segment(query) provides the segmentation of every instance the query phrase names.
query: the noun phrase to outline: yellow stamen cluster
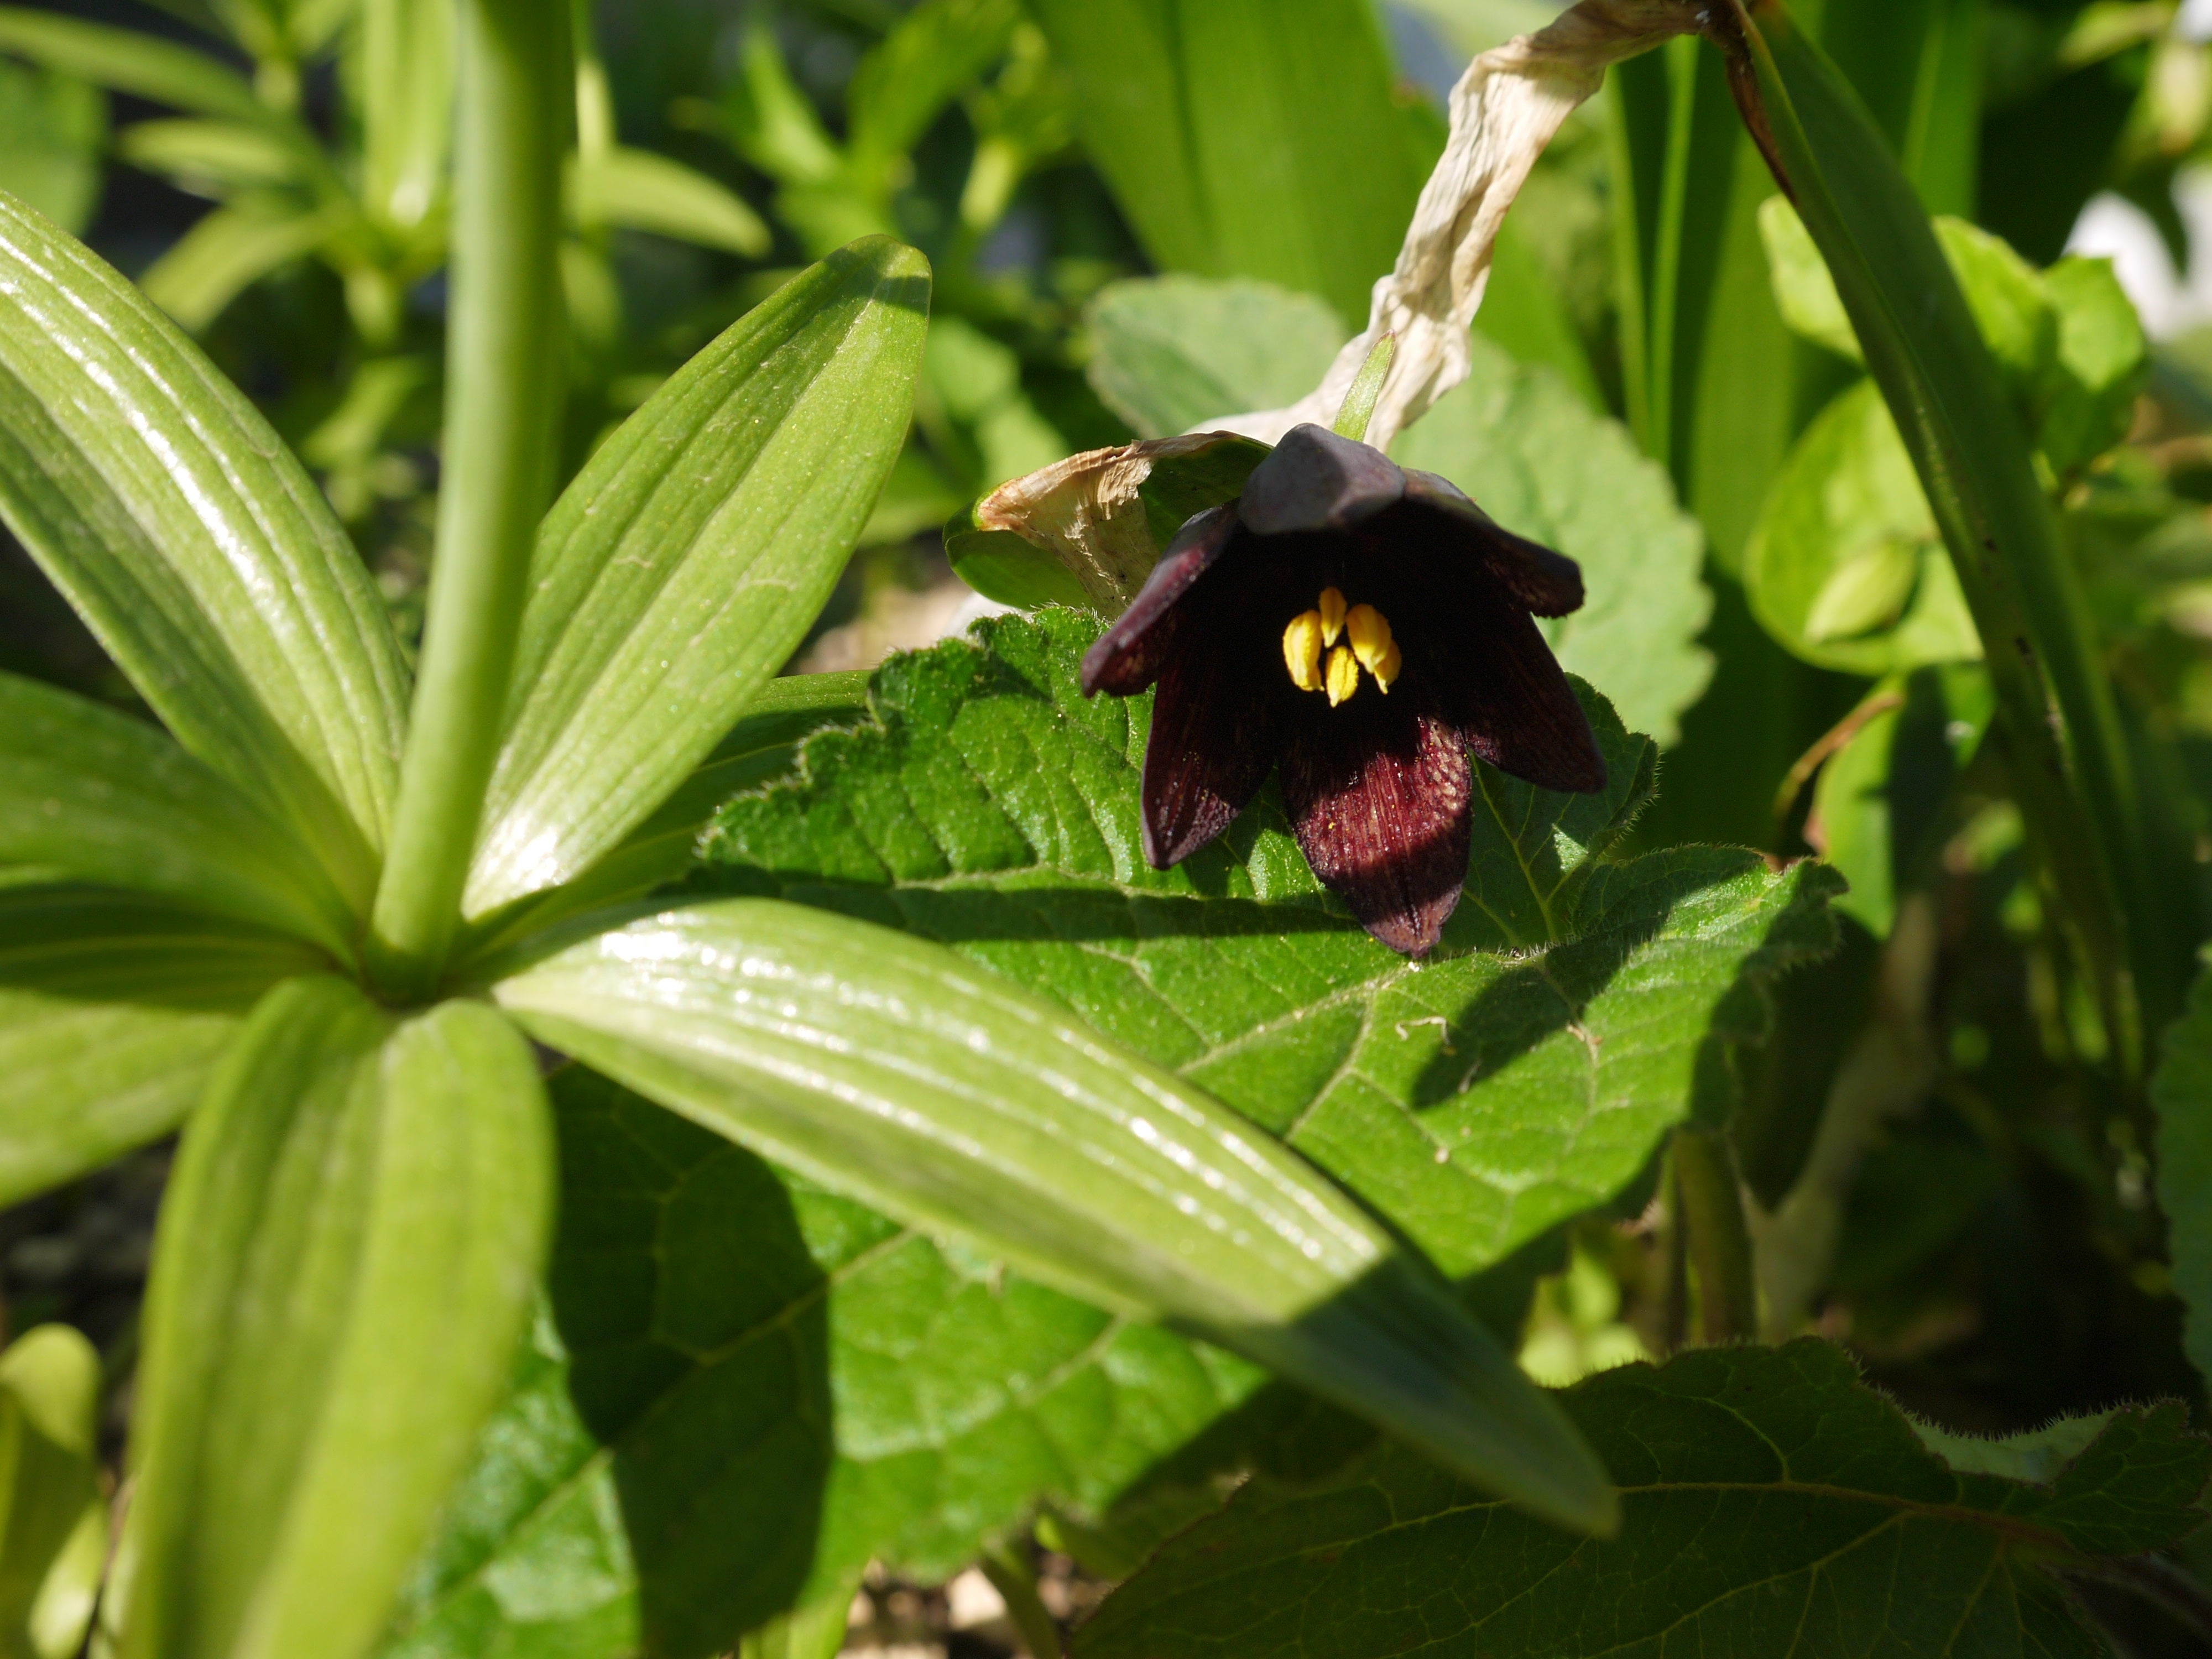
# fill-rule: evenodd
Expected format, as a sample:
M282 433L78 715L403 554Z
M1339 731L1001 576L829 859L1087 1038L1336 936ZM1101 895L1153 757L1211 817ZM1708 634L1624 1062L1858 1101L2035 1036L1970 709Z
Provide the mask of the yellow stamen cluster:
M1285 665L1291 680L1303 691L1326 691L1332 707L1347 701L1358 690L1363 666L1374 678L1379 690L1386 695L1402 668L1402 658L1387 620L1373 606L1363 604L1347 608L1343 594L1333 586L1324 589L1315 609L1298 614L1285 628L1282 642Z

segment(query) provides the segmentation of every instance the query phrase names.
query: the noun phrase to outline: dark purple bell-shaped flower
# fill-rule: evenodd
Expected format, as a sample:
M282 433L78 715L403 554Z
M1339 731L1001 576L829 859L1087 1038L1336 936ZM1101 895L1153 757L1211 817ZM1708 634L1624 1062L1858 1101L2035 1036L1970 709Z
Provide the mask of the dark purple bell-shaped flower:
M1085 658L1083 689L1127 696L1158 685L1142 786L1143 846L1154 867L1171 867L1217 837L1249 802L1279 760L1288 815L1310 866L1375 938L1408 957L1429 952L1458 900L1469 862L1474 784L1468 751L1509 774L1548 789L1595 793L1606 787L1606 769L1586 717L1531 617L1566 615L1584 601L1579 568L1565 557L1504 531L1444 478L1396 466L1377 450L1308 423L1293 429L1250 476L1242 498L1188 520L1133 602Z

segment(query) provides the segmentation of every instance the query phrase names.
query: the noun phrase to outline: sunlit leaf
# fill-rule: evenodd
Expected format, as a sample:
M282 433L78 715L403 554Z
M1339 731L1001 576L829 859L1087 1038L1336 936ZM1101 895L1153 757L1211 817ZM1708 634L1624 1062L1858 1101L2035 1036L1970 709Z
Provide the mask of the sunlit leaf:
M82 234L99 203L105 171L102 156L108 130L106 100L95 88L76 76L0 60L0 187L73 234Z
M307 979L280 988L264 1002L216 1074L185 1140L161 1212L131 1436L137 1484L124 1547L129 1561L121 1653L128 1659L311 1652L343 1659L368 1650L383 1629L394 1594L507 1385L550 1225L555 1170L546 1103L529 1047L504 1019L480 1004L449 1003L403 1021L335 979Z
M0 1121L0 1204L12 1204L88 1172L173 1130L199 1095L211 1066L259 998L278 981L324 966L319 953L298 942L146 897L81 888L32 886L0 890L0 1077L8 1080Z
M902 444L925 331L930 276L920 253L879 238L856 244L795 279L691 361L598 451L548 517L538 544L514 680L517 690L465 902L472 917L575 877L620 843L708 754L803 638L835 580Z
M144 723L33 681L0 673L0 866L27 866L61 873L69 879L133 890L309 939L343 957L351 951L357 925L326 873L284 827L270 821L248 798Z
M1327 1179L1188 1083L1113 1044L1045 999L930 943L814 908L739 898L671 909L586 939L499 982L493 994L536 1036L709 1127L918 1226L963 1235L1015 1267L1110 1310L1164 1320L1231 1348L1403 1437L1492 1489L1574 1528L1605 1528L1610 1504L1581 1451L1498 1346L1438 1280Z
M1100 290L1085 313L1096 346L1087 373L1100 398L1142 437L1166 437L1242 412L1288 406L1318 385L1347 335L1334 308L1317 298L1258 282L1169 276L1120 282Z
M396 641L366 568L311 479L254 409L137 290L81 246L17 206L0 200L0 514L185 749L288 823L313 848L350 902L365 904L395 787L406 679Z

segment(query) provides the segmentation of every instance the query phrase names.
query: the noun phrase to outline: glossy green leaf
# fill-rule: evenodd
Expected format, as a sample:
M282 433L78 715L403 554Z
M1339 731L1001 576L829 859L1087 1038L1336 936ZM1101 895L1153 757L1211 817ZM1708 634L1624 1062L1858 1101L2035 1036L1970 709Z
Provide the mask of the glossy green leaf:
M1753 1655L1875 1653L1923 1659L2094 1658L2108 1649L2075 1620L2060 1571L2176 1543L2199 1527L2212 1443L2191 1433L2179 1403L2116 1413L2069 1456L1970 1443L1970 1468L1950 1466L1887 1398L1862 1384L1839 1349L1808 1338L1781 1349L1711 1349L1601 1374L1565 1395L1566 1408L1603 1453L1623 1492L1626 1522L1618 1540L1593 1543L1547 1533L1398 1451L1385 1451L1343 1486L1304 1496L1249 1486L1223 1515L1187 1532L1109 1601L1078 1637L1079 1659L1307 1659L1315 1653L1370 1659L1420 1650L1480 1653L1487 1659L1643 1659L1681 1651ZM1993 1466L2048 1470L2038 1481L1986 1471Z
M209 54L141 30L112 27L48 11L17 7L0 7L0 49L106 88L181 110L254 121L270 120L270 113L245 78Z
M198 1097L210 1067L258 999L280 980L323 966L319 954L301 943L145 897L80 888L21 886L0 890L0 1076L8 1079L5 1110L0 1110L0 1205L11 1204L92 1171L126 1152L171 1133Z
M586 224L611 226L650 232L757 259L768 254L773 239L768 226L747 204L720 182L669 158L647 150L618 146L574 158L572 186L573 210Z
M106 100L101 93L83 79L0 58L0 187L72 234L80 235L88 224L100 198L108 126Z
M1008 1264L1109 1309L1168 1321L1265 1364L1559 1523L1585 1531L1610 1525L1610 1498L1578 1444L1425 1263L1407 1254L1338 1188L1191 1084L1103 1038L1054 1003L938 945L817 908L735 898L666 911L587 939L499 982L494 994L535 1036L711 1128L916 1224L969 1237Z
M2151 866L2135 767L2089 628L2091 614L2035 473L2020 421L1926 217L1882 141L1830 63L1773 0L1759 0L1746 25L1750 70L1776 152L1913 459L1988 653L2002 720L2019 757L2012 772L2074 922L2085 939L2126 1051L2143 1041L2130 1006L2154 1030L2179 1008L2188 942L2201 930Z
M70 1327L51 1323L29 1330L0 1355L0 1655L8 1659L76 1659L90 1621L106 1559L109 1517L100 1493L99 1429L103 1381L100 1357L83 1335Z
M453 8L440 0L374 0L361 9L362 197L369 214L398 228L410 229L427 220L443 196L451 143L455 46Z
M1172 276L1116 283L1100 290L1085 312L1096 352L1085 372L1101 399L1143 438L1169 437L1231 415L1294 404L1319 384L1346 337L1346 327L1333 308L1311 295L1294 293L1267 283Z
M1151 871L1139 851L1138 785L1150 700L1083 699L1077 669L1097 623L1067 612L978 623L975 638L891 660L872 683L876 726L816 738L804 748L799 780L732 802L705 842L702 884L824 904L939 940L1061 1003L1121 1045L1200 1085L1338 1176L1456 1278L1476 1272L1627 1185L1686 1109L1701 1049L1762 1033L1762 981L1829 943L1832 873L1809 865L1776 873L1750 853L1698 848L1616 863L1607 855L1651 793L1654 750L1587 696L1613 781L1604 796L1552 795L1480 769L1469 890L1431 958L1409 963L1367 937L1321 889L1290 838L1272 788L1217 844L1170 872Z
M696 768L799 642L829 592L902 444L924 335L930 285L927 262L914 251L881 238L856 244L796 278L691 361L597 452L547 518L538 549L514 681L516 690L464 907L471 917L576 877L618 845Z
M555 1170L547 1105L530 1048L498 1013L479 1004L449 1003L400 1021L340 981L308 978L282 988L265 1000L218 1071L185 1138L161 1216L131 1441L137 1485L125 1546L124 1659L364 1653L380 1635L399 1583L505 1390L550 1227Z
M2212 1376L2212 970L2197 975L2183 1017L2166 1031L2150 1095L2158 1116L2158 1197L2167 1223L2174 1286L2187 1310L2185 1340L2187 1353L2201 1376Z
M1927 664L1978 659L1983 646L1908 452L1876 385L1869 379L1843 394L1808 430L1780 477L1744 556L1744 581L1753 611L1771 635L1806 661L1866 675L1902 672Z
M1879 939L1890 933L1899 896L1920 877L1954 784L1978 751L1994 711L1987 675L1977 667L1924 670L1879 686L1863 708L1875 711L1820 770L1806 837L1849 883L1849 890L1835 901L1836 909L1856 919Z
M853 672L782 677L767 683L738 723L693 774L616 849L576 880L520 902L514 909L489 916L460 952L462 967L583 912L632 901L680 878L691 866L697 841L720 806L732 796L771 781L788 769L799 740L827 726L854 724L866 714L866 672Z
M0 673L0 866L27 866L64 873L66 878L142 891L311 940L342 957L351 951L357 926L327 875L286 829L270 821L246 797L150 726L39 683Z
M1640 456L1627 429L1589 405L1549 370L1512 363L1492 342L1472 339L1473 372L1394 445L1393 456L1403 465L1440 473L1461 487L1503 525L1573 557L1582 568L1588 598L1583 608L1567 617L1540 623L1565 668L1592 683L1614 706L1622 721L1670 746L1679 735L1680 716L1703 693L1712 672L1711 658L1696 644L1711 613L1712 598L1700 578L1705 539L1697 523L1680 510L1662 468Z
M394 792L407 678L385 611L363 563L311 479L248 402L131 285L74 241L15 205L0 201L0 514L185 749L288 823L313 848L350 902L365 902Z
M1091 1515L1253 1391L1265 1374L1225 1354L1096 1310L836 1196L574 1066L552 1081L562 1136L562 1220L549 1277L552 1307L395 1620L387 1659L491 1652L598 1659L642 1650L664 1659L726 1651L742 1633L792 1607L835 1596L840 1617L852 1582L872 1558L927 1581L948 1577L1042 1498Z
M1038 0L1034 10L1077 85L1079 125L1090 153L1156 265L1166 270L1259 278L1326 298L1349 328L1366 322L1371 284L1391 268L1437 144L1433 121L1416 122L1393 98L1393 74L1374 9L1362 0Z

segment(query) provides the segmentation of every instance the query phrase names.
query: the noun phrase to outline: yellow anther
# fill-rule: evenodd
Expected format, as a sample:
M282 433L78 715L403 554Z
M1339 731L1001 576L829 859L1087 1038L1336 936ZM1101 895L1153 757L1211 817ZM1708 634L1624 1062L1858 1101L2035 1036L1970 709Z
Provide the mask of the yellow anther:
M1322 664L1325 622L1320 611L1309 611L1293 618L1284 632L1282 641L1284 658L1291 679L1303 691L1317 691L1324 689Z
M1329 646L1335 645L1345 625L1346 616L1346 607L1344 597L1338 588L1332 586L1324 589L1320 596L1318 614L1322 623L1323 644Z
M1358 690L1359 676L1358 664L1352 651L1340 644L1330 653L1327 667L1327 691L1331 706L1334 707L1348 700Z
M1371 605L1363 604L1352 608L1346 619L1350 647L1360 665L1376 678L1379 686L1387 692L1403 663L1387 619Z
M1394 642L1386 646L1383 651L1372 661L1366 664L1382 692L1387 694L1402 668L1402 656L1398 647Z

